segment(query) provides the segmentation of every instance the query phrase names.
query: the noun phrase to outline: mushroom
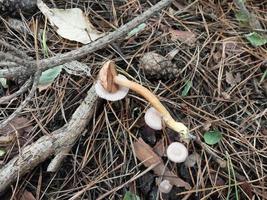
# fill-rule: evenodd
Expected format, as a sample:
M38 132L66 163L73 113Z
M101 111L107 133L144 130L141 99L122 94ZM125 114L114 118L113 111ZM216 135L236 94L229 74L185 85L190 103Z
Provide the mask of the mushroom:
M118 90L128 88L134 91L142 96L159 112L162 119L168 127L181 134L182 138L185 139L189 139L192 137L191 136L188 129L183 123L177 122L174 120L168 111L161 103L157 97L149 90L143 86L133 81L131 81L120 75L117 75L115 64L113 61L107 61L103 66L99 73L99 78L97 83L96 84L96 89L100 88L98 84L100 83L103 88L107 92L112 94L113 93L115 94ZM96 91L99 96L103 94L98 91Z
M145 116L145 123L151 128L155 130L161 130L162 128L162 119L161 114L153 107L151 107L146 111Z
M170 144L167 149L167 155L168 159L176 163L180 163L185 161L188 156L188 151L187 149L182 143L178 142L174 142Z
M171 190L173 186L170 184L169 180L165 180L161 181L158 187L159 191L162 193L169 193Z
M105 63L99 73L99 78L95 84L95 90L98 96L104 99L111 101L115 101L123 99L128 93L129 89L129 88L115 84L114 85L113 79L115 76L119 76L122 79L127 79L126 77L120 74L118 75L116 71L115 67L110 67L113 66L109 64L113 61L109 61Z
M122 99L128 94L129 88L125 87L122 86L118 87L117 91L111 92L107 91L102 85L100 80L97 80L96 84L95 85L95 90L98 96L104 99L111 101L117 101ZM124 76L119 74L118 76L119 76L123 79L128 79Z

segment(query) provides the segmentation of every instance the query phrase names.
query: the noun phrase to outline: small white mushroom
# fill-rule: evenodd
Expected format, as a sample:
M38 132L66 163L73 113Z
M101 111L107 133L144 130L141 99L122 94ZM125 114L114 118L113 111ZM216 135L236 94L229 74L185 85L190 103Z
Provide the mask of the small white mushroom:
M145 114L145 123L151 128L155 130L161 130L162 128L162 118L160 113L153 107L152 107L148 109Z
M171 190L173 186L172 186L168 180L165 180L161 181L158 187L159 191L162 193L169 193Z
M104 99L111 101L115 101L123 99L128 93L129 89L129 88L121 86L120 85L117 91L112 93L104 89L100 81L101 80L97 80L97 82L95 84L95 90L98 96ZM123 79L128 79L124 76L119 74L118 76L122 78Z
M188 156L188 151L187 149L182 143L178 142L174 142L170 144L167 149L167 155L168 159L176 163L180 163L185 161Z

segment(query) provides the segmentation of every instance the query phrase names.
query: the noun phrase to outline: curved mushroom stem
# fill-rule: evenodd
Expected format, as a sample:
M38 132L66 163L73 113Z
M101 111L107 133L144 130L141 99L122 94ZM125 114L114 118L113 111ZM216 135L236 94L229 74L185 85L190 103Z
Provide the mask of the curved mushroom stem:
M159 112L160 112L165 123L168 127L181 134L182 138L185 139L189 139L193 137L189 134L189 132L188 128L183 124L183 123L175 121L172 117L168 111L162 104L156 96L149 90L143 86L135 82L126 79L122 79L122 78L118 76L114 76L113 80L115 84L122 86L127 87L139 94L143 96L147 101L151 103L154 108Z

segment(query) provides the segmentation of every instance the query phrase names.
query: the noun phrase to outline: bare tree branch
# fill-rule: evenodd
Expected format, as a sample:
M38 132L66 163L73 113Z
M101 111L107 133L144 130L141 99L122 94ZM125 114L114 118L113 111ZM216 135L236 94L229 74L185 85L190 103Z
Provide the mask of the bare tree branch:
M172 0L163 0L158 3L146 11L135 18L131 21L120 27L116 30L82 47L78 49L68 52L64 54L60 54L50 58L41 60L40 63L40 67L41 71L63 64L70 61L78 59L86 55L94 52L121 38L138 25L144 22L148 19L153 15L161 10L172 2ZM0 70L0 78L2 77L6 78L11 77L17 77L21 75L28 75L33 74L36 69L36 63L33 61L29 62L31 67L27 68L20 66L20 67Z
M55 131L50 135L46 135L40 138L32 144L27 146L21 150L21 154L16 156L5 165L0 171L0 192L2 192L13 182L19 177L21 177L42 162L54 154L56 154L62 150L68 148L74 144L76 140L83 131L91 118L94 112L93 111L98 98L95 92L94 85L88 92L86 97L80 106L77 108L68 124L59 129Z
M0 104L2 104L8 101L9 101L25 92L26 92L26 91L30 86L32 84L32 80L34 79L31 78L27 80L21 88L17 91L10 95L1 97L0 100Z

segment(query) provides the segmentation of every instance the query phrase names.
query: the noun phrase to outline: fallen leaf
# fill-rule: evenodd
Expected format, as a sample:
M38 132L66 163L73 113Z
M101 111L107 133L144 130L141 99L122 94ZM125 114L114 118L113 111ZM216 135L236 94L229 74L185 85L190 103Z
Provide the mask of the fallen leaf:
M249 11L246 7L245 2L244 0L234 0L234 1L236 5L239 9L239 11L237 11L235 15L241 26L246 26L250 29L263 29L259 20L258 19L258 18L254 13Z
M230 100L231 98L231 96L226 92L222 92L221 94L224 100L225 99L226 100Z
M30 30L27 24L24 22L20 20L13 18L8 18L7 20L8 24L10 27L18 32L19 32L25 35L30 33Z
M175 59L173 58L179 53L179 49L177 48L176 48L172 50L166 55L166 58L169 60Z
M250 42L250 44L256 47L264 45L267 43L267 36L259 34L255 32L251 32L253 33L250 33L246 35L245 34L246 39Z
M137 180L138 184L138 186L137 186L141 193L145 195L149 195L148 194L151 190L154 185L155 185L154 183L155 175L150 172L148 172L146 173Z
M146 25L147 24L143 23L137 26L137 27L133 29L127 34L127 38L129 38L133 36L138 34L140 32L145 29Z
M47 17L51 24L57 28L56 32L61 36L66 39L79 42L85 44L87 44L103 36L103 34L96 30L94 26L90 23L89 19L85 15L82 10L78 8L66 9L50 9L43 1L39 0L38 0L37 5L41 12Z
M14 119L9 122L6 126L0 129L0 135L7 135L15 133L15 131L20 132L24 131L28 132L30 131L32 127L27 118L23 117L15 117Z
M154 146L156 142L156 130L155 130L151 128L147 125L146 125L142 127L140 131L140 134L143 140L148 144L152 146Z
M223 40L223 45L225 53L231 55L241 54L243 50L242 49L240 44L236 38L227 38ZM222 50L223 52L223 49Z
M164 139L160 139L162 140L159 140L153 148L153 151L159 155L161 157L165 155L166 155L166 147L164 143Z
M216 63L218 63L221 59L222 55L223 54L219 51L215 52L212 54L212 56L213 58Z
M29 142L29 136L30 138L29 132L31 132L33 128L30 121L25 117L20 116L22 117L16 117L10 121L7 125L0 129L0 146L4 148L2 150L9 153L8 154L9 159L18 154L20 148L24 146L26 142Z
M30 192L26 190L24 190L24 191L21 195L19 199L22 200L36 200L36 199L31 192Z
M0 82L3 88L8 88L7 81L7 79L5 78L0 78Z
M1 135L0 138L0 144L4 145L2 144L8 144L14 140L15 138L15 134L9 134L7 135ZM3 134L5 134L5 132L0 132Z
M192 167L197 163L200 158L200 155L197 153L195 152L189 155L184 163L186 167Z
M188 183L181 179L174 173L168 169L163 162L163 161L153 150L153 149L140 138L134 143L134 148L135 154L140 161L147 167L152 167L150 166L157 165L151 170L153 170L155 174L159 176L163 176L163 179L170 181L171 184L176 186L179 187L184 187L188 190L192 188L191 187Z
M192 81L191 80L187 80L185 84L184 88L182 92L182 96L184 97L188 95L188 93L190 90L192 86Z
M211 126L212 126L212 125L210 121L206 121L203 125L203 130L205 131L209 131Z
M57 66L42 72L39 82L38 87L39 91L41 91L47 89L54 81L60 74L63 68L68 74L70 74L78 76L86 76L90 77L91 75L91 68L89 68L86 64L76 61L71 61L71 62L63 64L64 65Z
M241 82L241 77L240 73L237 73L235 77L231 72L226 71L226 82L232 86L234 86Z
M218 143L222 138L222 136L221 132L217 131L209 131L205 133L204 134L204 139L205 143L210 144L208 145L213 145Z
M129 191L127 191L124 196L123 199L124 200L140 200L140 197L136 195Z
M0 150L0 157L4 156L6 152L5 150L1 149Z
M193 32L189 31L182 31L178 30L170 29L171 40L175 42L176 40L177 42L177 40L190 46L196 45L195 44L197 40L196 36Z
M56 66L58 67L54 67L43 72L42 73L40 78L39 81L38 87L39 91L45 90L46 89L53 83L57 76L61 73L62 69L63 66Z
M240 186L242 189L246 194L249 198L250 199L252 199L253 195L253 192L251 184L246 181L245 182L240 185Z
M225 181L219 176L215 173L211 173L210 176L210 180L213 186L224 186L225 185Z
M241 26L249 27L250 25L249 15L246 13L240 10L236 12L235 15L236 18L239 22Z

